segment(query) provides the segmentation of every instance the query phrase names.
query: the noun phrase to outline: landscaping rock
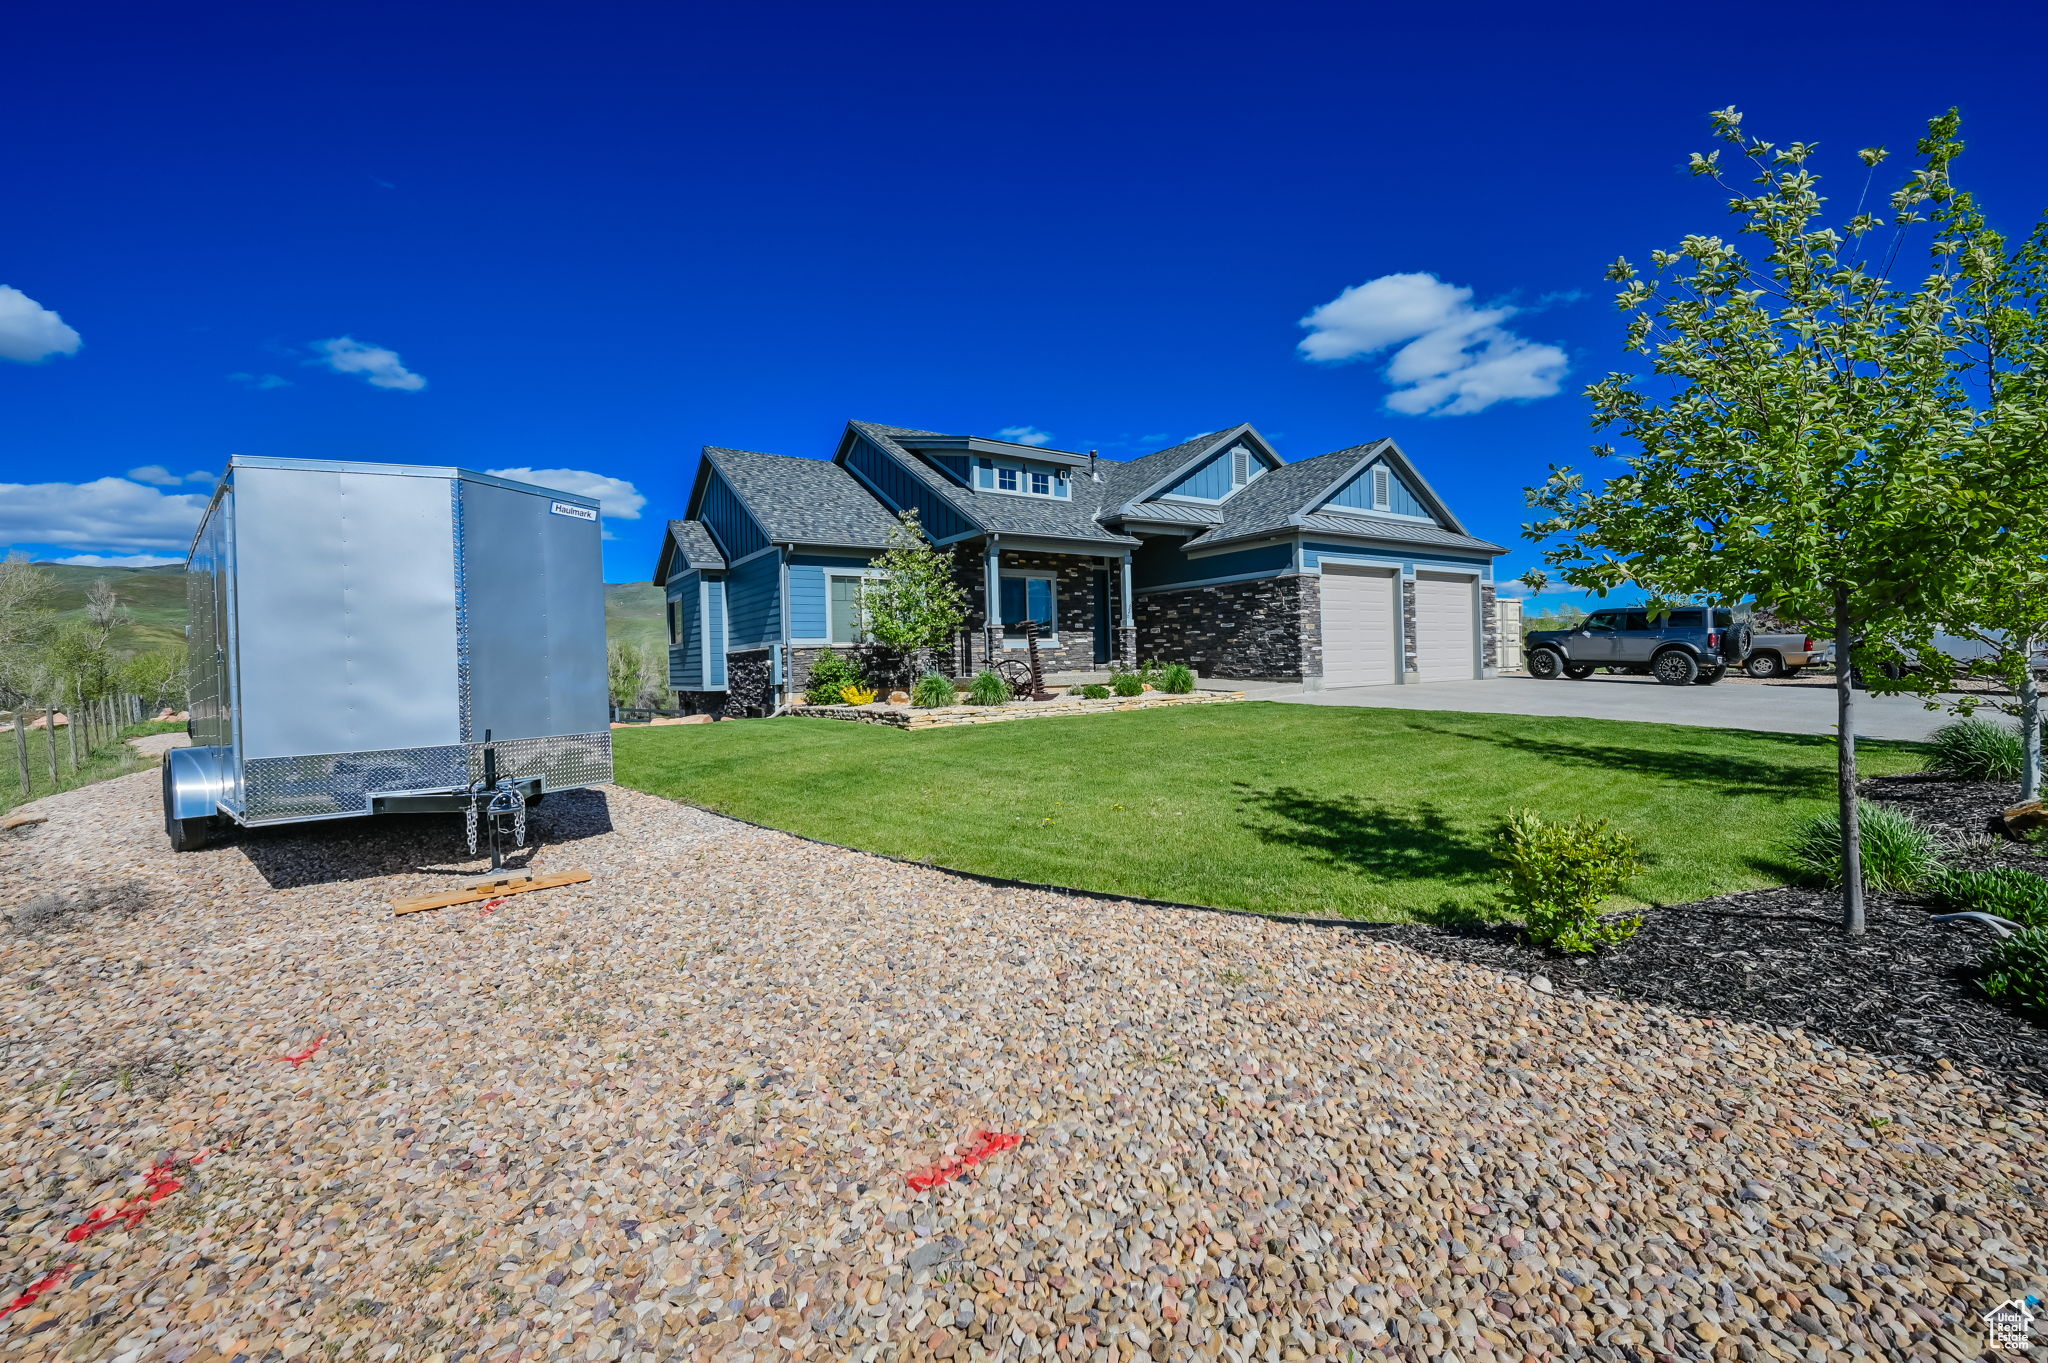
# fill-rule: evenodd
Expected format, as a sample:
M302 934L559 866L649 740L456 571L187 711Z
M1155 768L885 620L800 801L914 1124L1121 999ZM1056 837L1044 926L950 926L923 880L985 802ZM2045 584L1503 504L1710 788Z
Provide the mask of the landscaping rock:
M0 1106L0 1303L75 1264L0 1330L0 1360L484 1360L1323 1359L1975 1357L1981 1312L2012 1296L2048 1295L2039 1100L1967 1067L1914 1070L1815 1036L1568 992L1534 998L1525 976L1431 957L1357 932L1004 888L803 841L619 789L551 796L531 812L537 872L586 866L593 882L394 921L387 905L483 870L461 854L459 819L414 817L236 832L200 853L169 852L150 772L37 801L57 836L0 841L0 911L119 872L150 892L134 914L94 913L39 937L0 939L0 1005L8 1062ZM918 1193L905 1179L983 1145L987 1131L1024 1138Z

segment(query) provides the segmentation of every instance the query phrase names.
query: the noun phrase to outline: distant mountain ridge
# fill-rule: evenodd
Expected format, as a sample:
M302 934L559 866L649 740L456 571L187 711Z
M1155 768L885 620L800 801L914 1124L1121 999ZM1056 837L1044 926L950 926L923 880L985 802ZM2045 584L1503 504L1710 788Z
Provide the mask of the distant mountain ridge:
M186 618L186 573L179 564L140 568L102 567L39 563L58 583L57 609L65 617L82 616L88 592L96 581L107 580L133 619L116 631L112 642L116 653L126 656L183 643ZM605 612L608 637L655 650L658 658L664 642L663 593L651 583L605 583Z

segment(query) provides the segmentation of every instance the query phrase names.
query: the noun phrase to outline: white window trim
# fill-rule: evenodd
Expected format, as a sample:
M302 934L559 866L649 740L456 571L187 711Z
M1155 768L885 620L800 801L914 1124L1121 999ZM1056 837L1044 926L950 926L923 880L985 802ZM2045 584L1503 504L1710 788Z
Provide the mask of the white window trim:
M982 455L976 456L970 466L969 486L976 492L1044 500L1071 501L1073 470L1051 465L1036 464L1031 461ZM978 475L985 461L993 475L1004 468L1016 472L1020 486L1013 490L995 486L995 476L991 477L990 486L982 486ZM1036 493L1029 490L1030 475L1035 472L1050 476L1053 492Z
M1378 464L1369 470L1372 510L1379 512L1391 512L1393 477L1391 470L1383 464Z
M1008 578L1048 580L1051 584L1053 613L1051 634L1041 633L1039 640L1041 646L1060 647L1059 618L1060 605L1059 574L1054 571L1038 569L1005 568L998 571L999 580ZM1004 648L1028 649L1028 641L1022 635L1012 638L1004 626Z
M825 647L842 648L861 647L859 643L845 643L831 638L831 594L830 578L843 577L867 579L885 576L880 570L869 567L849 567L845 568L827 568L823 570L826 581L826 622L825 636L808 638L791 638L790 647Z

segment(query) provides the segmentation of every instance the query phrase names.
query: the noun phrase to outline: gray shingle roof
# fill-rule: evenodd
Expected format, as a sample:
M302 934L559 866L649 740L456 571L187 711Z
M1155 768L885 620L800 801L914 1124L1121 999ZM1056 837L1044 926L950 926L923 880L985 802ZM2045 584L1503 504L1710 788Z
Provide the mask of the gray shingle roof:
M724 569L727 561L703 522L692 520L670 520L667 528L673 541L678 561L690 569Z
M846 469L830 461L707 446L702 453L739 495L772 542L883 549L895 518Z
M1282 466L1252 481L1221 505L1221 523L1186 543L1191 548L1295 529L1371 538L1388 542L1488 553L1507 552L1501 546L1432 524L1350 511L1312 509L1318 499L1385 448L1386 441L1376 441Z
M974 491L950 480L894 440L896 436L941 436L945 433L854 421L848 424L897 458L939 496L972 523L991 533L1079 540L1122 547L1136 545L1139 541L1106 528L1097 520L1106 483L1097 483L1082 472L1070 479L1071 499L1063 501Z
M1164 479L1183 463L1192 462L1196 456L1245 427L1241 424L1198 436L1136 459L1106 465L1103 469L1104 479L1102 505L1109 512L1142 495L1154 484Z

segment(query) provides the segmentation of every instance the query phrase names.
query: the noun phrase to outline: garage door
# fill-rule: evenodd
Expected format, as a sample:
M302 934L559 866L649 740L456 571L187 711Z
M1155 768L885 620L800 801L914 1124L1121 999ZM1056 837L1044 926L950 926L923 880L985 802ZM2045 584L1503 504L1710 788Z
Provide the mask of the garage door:
M1420 679L1425 681L1473 679L1477 674L1473 578L1418 571L1416 579L1416 653Z
M1394 570L1325 565L1322 574L1322 631L1325 687L1390 684L1396 681L1397 635L1397 579Z

